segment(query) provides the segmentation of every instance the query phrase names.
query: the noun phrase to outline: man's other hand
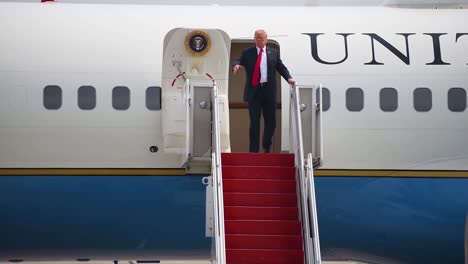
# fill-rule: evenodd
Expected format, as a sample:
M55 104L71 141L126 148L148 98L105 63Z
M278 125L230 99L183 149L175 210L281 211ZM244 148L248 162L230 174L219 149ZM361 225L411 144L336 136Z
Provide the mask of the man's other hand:
M292 78L290 78L287 80L290 85L293 85L297 82Z

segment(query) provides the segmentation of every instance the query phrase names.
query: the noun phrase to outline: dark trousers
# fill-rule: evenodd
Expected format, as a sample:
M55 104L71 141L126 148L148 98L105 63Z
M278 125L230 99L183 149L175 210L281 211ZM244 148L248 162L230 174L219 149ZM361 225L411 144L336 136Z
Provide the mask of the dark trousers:
M260 121L262 112L264 118L263 149L269 152L272 142L272 137L274 133L276 126L276 120L275 116L276 110L276 103L275 96L269 86L263 87L257 87L255 91L254 97L248 102L249 110L250 123L249 136L250 140L249 149L250 152L259 152Z

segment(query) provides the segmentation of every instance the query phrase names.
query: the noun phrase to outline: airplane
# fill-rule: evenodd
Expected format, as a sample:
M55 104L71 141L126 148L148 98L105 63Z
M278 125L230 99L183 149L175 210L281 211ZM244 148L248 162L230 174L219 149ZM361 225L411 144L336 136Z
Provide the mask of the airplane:
M205 189L199 174L185 171L187 149L186 118L183 105L185 87L190 79L191 88L202 91L216 80L223 101L221 138L223 151L247 151L247 111L241 98L243 74L235 76L230 72L231 64L245 47L252 46L254 29L265 28L269 35L269 45L280 50L282 59L303 91L322 85L323 137L323 166L315 171L322 256L326 260L352 260L370 263L467 263L468 161L468 117L466 92L468 88L468 12L464 9L411 8L388 6L364 7L173 5L127 5L1 2L0 7L0 177L0 261L76 259L80 260L154 256L164 259L204 259L210 256L210 239L205 237ZM273 152L289 152L289 85L282 79ZM206 125L195 122L191 128L200 130L200 138L191 138L191 152L202 160L206 157L206 142L210 132ZM210 50L202 55L187 36L210 39Z

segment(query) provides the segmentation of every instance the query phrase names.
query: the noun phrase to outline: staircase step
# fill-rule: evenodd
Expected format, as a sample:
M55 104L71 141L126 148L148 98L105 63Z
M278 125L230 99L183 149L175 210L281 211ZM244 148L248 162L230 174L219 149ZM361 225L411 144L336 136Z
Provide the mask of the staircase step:
M275 235L301 235L301 223L298 221L293 221L261 220L225 220L225 230L226 234L252 234Z
M259 193L296 193L296 182L288 180L249 180L239 179L241 180L223 179L223 188L224 192L236 192Z
M226 264L304 264L304 259L302 235L302 231L297 204L295 171L293 154L222 153L222 160L224 208L226 239Z
M227 263L232 264L303 264L303 250L281 250L241 249L226 249L226 257Z
M245 166L279 166L294 167L294 155L290 154L252 153L222 153L222 163L224 167L224 165Z
M280 235L257 235L235 234L226 234L226 248L229 249L280 249L287 250L302 249L302 236Z
M295 193L248 193L228 192L224 191L224 205L229 206L249 206L272 207L293 207L297 206L297 197Z
M224 212L225 214L225 220L298 220L298 207L253 207L231 206L225 206Z
M233 166L223 165L222 170L224 180L225 179L261 179L284 180L295 180L295 167L283 167L261 166Z

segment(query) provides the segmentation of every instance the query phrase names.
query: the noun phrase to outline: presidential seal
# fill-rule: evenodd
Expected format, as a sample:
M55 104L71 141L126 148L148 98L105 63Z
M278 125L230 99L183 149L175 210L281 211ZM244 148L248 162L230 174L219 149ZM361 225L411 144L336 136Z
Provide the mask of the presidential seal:
M202 31L193 31L187 35L185 39L185 47L188 52L193 56L203 56L209 51L211 43L210 42L209 35L206 33Z

